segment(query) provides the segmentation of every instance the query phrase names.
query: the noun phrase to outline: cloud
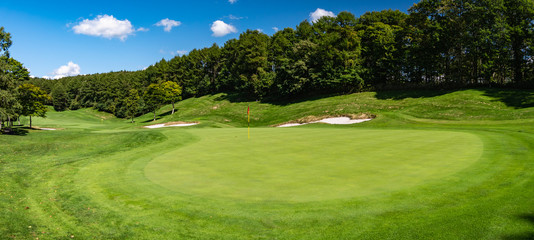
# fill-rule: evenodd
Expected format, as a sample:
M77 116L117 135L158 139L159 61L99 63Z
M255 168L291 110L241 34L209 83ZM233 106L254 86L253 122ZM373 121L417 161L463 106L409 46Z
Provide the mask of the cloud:
M94 20L85 19L73 27L72 28L76 34L82 34L92 36L102 37L110 39L117 38L123 41L130 35L132 35L135 31L134 27L129 20L119 20L115 18L111 15L98 15Z
M43 78L54 79L58 79L69 76L75 76L80 74L80 69L81 69L79 65L74 63L71 61L66 65L61 66L52 73L55 76L43 76Z
M238 17L231 14L228 16L227 16L229 19L234 20L240 20L244 18L245 17Z
M229 3L233 4L238 1L236 0L228 0Z
M318 9L314 12L310 13L310 20L314 23L318 21L321 17L326 16L332 17L336 17L336 16L333 12L324 10L325 9L317 8Z
M276 27L271 28L276 32L280 31L279 30L279 29L280 28Z
M231 33L237 33L237 29L235 27L220 20L216 20L211 26L211 30L213 33L212 35L216 37L221 37L227 35Z
M182 56L190 52L188 51L183 50L179 50L175 52L173 52L173 55L177 55Z
M150 29L142 27L141 27L136 30L139 32L148 32Z
M179 21L171 20L167 18L161 20L157 23L154 25L159 26L160 26L164 27L164 31L169 32L171 31L173 27L177 27L181 25L181 22Z

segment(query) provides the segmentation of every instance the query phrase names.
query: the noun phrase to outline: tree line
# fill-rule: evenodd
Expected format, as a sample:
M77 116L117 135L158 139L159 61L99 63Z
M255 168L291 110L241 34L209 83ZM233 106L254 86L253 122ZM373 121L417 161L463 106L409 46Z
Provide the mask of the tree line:
M294 28L286 28L270 36L258 31L248 30L240 34L239 38L229 40L222 46L214 45L167 60L163 59L144 70L133 72L117 72L68 77L57 80L31 79L31 83L51 93L54 107L59 110L91 107L123 117L155 111L153 102L147 95L152 84L160 85L169 82L179 85L183 99L224 92L238 94L242 97L257 100L288 99L325 94L343 94L367 90L425 88L446 88L490 86L534 87L534 2L529 0L422 0L409 9L408 13L392 10L366 13L357 18L351 12L341 12L335 17L323 17L315 22L303 21ZM158 99L160 104L172 102L168 97ZM132 111L130 99L137 99Z

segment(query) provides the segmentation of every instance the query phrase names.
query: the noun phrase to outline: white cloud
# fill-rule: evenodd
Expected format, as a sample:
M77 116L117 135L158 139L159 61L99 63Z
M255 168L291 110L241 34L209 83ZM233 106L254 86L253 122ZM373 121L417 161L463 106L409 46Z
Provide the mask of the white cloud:
M69 76L75 76L80 74L80 69L81 69L79 65L74 63L71 61L66 65L61 66L52 73L55 76L43 76L43 78L54 79L58 79Z
M279 30L279 29L280 28L276 27L271 28L276 32L280 31Z
M213 32L213 36L217 37L221 37L227 35L231 33L237 33L237 29L235 27L220 20L216 20L211 26L211 31Z
M181 25L181 22L179 21L171 20L167 18L161 20L157 23L154 25L159 26L160 26L164 27L164 31L169 32L171 31L173 27L176 27Z
M229 3L233 4L238 1L236 0L228 0Z
M139 32L148 32L150 29L142 27L141 27L136 30Z
M115 18L111 15L98 15L94 20L85 19L73 27L72 28L76 34L82 34L92 36L102 37L110 39L114 38L118 38L122 41L126 40L127 37L135 32L134 28L130 21L126 19L124 20L119 20Z
M177 55L182 56L190 52L188 51L183 50L179 50L177 51L172 53L173 55Z
M335 17L337 16L333 13L334 12L323 10L325 9L317 8L318 9L314 12L310 13L310 20L314 23L322 17L324 16Z
M229 16L227 16L229 19L234 20L240 20L244 18L245 17L240 17L232 15L231 13Z

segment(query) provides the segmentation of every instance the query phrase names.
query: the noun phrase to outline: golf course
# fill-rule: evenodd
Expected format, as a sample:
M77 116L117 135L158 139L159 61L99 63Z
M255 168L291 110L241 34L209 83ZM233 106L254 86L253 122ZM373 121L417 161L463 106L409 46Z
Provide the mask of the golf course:
M171 115L172 105L167 105L158 110L155 122L152 113L136 117L134 122L88 108L58 112L50 109L46 118L33 118L33 128L19 127L16 135L0 135L0 239L534 239L534 94L527 90L468 89L451 91L400 91L366 92L291 102L275 103L234 101L230 95L219 94L187 99L175 104L176 112ZM285 128L275 127L281 124L328 117L371 115L371 121L347 125L317 123ZM199 123L195 126L155 128L145 126L171 122ZM250 129L247 117L250 108Z

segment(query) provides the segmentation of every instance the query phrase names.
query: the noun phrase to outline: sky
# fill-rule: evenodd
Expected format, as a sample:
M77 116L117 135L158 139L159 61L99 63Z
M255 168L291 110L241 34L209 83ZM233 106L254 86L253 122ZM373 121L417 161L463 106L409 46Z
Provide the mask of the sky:
M366 12L388 9L400 10L405 12L418 1L408 0L283 0L260 1L254 0L222 0L170 1L152 0L148 1L126 0L117 1L109 0L47 1L37 0L1 0L0 5L0 27L4 27L6 32L11 33L13 44L9 50L12 57L24 64L32 76L55 79L68 76L126 70L131 71L141 70L163 59L170 59L177 55L187 54L190 50L208 47L215 43L222 47L228 39L239 38L239 34L249 29L258 30L269 35L288 27L293 28L305 19L311 22L322 15L334 16L343 11L349 11L358 17Z

